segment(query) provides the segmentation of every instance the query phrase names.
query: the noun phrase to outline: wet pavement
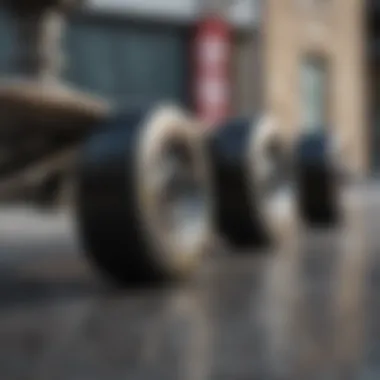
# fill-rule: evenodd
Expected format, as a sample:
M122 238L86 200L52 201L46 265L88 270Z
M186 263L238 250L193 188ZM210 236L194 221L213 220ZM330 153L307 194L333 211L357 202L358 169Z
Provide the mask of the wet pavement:
M25 209L5 209L0 212L0 380L120 380L168 380L328 379L380 379L380 236L380 200L372 193L363 197L367 205L351 212L355 215L342 231L311 232L304 229L278 249L265 252L232 252L211 257L195 280L179 288L129 290L117 291L105 285L83 259L70 215L41 213Z

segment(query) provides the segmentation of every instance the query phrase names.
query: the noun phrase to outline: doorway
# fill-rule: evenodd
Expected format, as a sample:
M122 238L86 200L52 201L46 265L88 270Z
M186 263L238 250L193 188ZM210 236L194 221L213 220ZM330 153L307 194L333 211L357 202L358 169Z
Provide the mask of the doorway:
M301 97L301 114L302 128L307 131L311 132L326 128L329 122L328 107L328 93L327 89L328 83L328 71L326 61L323 57L311 55L313 56L306 56L301 62L301 89L300 93Z

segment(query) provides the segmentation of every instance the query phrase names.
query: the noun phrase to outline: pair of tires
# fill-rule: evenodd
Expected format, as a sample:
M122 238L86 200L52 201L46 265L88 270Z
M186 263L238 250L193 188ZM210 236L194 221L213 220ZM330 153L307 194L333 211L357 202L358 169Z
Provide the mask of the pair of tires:
M325 127L312 132L299 132L292 144L283 138L278 122L268 117L256 120L247 118L228 120L217 128L209 140L213 181L216 187L215 223L219 230L234 246L247 247L280 243L284 239L294 236L301 224L313 228L323 228L335 226L341 221L342 213L341 195L345 184L341 180L344 173L343 162L343 148L337 137L329 133Z
M207 133L199 123L176 107L163 106L146 113L140 112L116 115L108 119L85 143L79 163L76 206L79 232L86 252L92 262L111 279L122 283L173 280L183 279L192 275L202 263L205 254L210 251L214 237L219 234L233 245L242 247L267 244L277 235L276 224L277 215L272 213L273 200L284 190L289 179L289 155L284 151L279 132L272 120L244 118L229 120ZM298 156L300 163L306 155L300 147ZM301 187L301 194L298 198L303 200L302 193L310 191ZM301 175L302 182L311 180ZM294 207L294 197L290 201Z

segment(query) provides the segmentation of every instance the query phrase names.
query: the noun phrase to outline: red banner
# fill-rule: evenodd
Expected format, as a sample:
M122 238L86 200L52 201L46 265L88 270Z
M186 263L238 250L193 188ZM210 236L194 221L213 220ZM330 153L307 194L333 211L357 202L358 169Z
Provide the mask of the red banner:
M230 70L231 48L231 31L228 22L216 16L204 18L198 25L195 33L194 46L194 103L197 116L210 125L214 125L227 117L230 112L231 85Z

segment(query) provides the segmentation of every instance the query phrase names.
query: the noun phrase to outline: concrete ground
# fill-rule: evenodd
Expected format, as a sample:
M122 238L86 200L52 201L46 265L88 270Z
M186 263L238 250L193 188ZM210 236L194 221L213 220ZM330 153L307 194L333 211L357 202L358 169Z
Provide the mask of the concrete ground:
M380 379L380 373L380 200L372 190L362 198L368 200L364 216L341 232L329 231L323 233L299 232L297 242L269 252L233 252L210 259L194 281L181 288L117 291L105 285L83 258L70 215L41 213L25 208L4 208L0 213L0 380L7 380L162 380L178 379L183 380L326 379Z

